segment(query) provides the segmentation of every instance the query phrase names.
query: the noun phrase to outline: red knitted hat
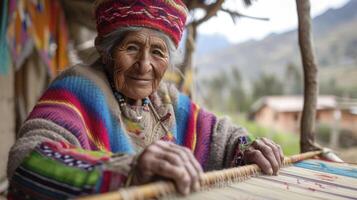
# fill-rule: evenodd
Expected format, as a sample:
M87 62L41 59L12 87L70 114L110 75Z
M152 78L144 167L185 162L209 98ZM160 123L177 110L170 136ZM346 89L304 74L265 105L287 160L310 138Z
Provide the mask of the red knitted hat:
M104 36L122 27L128 27L132 26L152 28L160 31L168 35L173 41L177 47L182 36L188 12L184 3L180 0L98 0L96 3L96 7L95 14L97 27L98 37Z

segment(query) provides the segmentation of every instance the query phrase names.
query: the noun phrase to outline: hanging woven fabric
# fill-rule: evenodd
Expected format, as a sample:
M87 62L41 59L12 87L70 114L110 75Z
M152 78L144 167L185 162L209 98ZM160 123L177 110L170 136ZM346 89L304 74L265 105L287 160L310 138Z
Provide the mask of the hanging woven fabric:
M4 0L2 1L1 10L2 8L1 13L0 32L0 58L1 62L0 67L0 75L7 74L9 70L11 64L10 59L10 53L9 55L7 40L6 36L8 21L8 0Z

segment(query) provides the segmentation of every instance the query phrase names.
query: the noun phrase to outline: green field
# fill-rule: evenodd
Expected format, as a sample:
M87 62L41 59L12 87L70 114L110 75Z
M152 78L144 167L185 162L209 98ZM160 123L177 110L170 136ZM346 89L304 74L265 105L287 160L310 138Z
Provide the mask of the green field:
M247 129L250 134L252 138L260 137L264 137L268 138L281 145L283 149L285 155L289 155L298 154L300 150L299 147L299 135L297 134L285 132L281 132L268 128L261 126L254 122L246 120L242 115L235 114L229 113L221 113L218 115L223 116L229 116L234 123L239 125Z

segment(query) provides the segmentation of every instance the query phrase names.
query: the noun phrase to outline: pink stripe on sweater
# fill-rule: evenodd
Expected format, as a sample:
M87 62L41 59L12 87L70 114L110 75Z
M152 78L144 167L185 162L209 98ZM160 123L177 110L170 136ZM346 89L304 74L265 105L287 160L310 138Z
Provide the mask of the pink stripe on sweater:
M88 128L90 133L92 137L95 141L95 143L102 143L106 149L106 150L110 151L110 144L108 136L107 129L105 126L104 122L99 118L93 115L95 113L91 113L89 108L86 109L85 105L82 104L76 96L72 93L66 90L62 89L52 89L54 90L49 90L41 97L40 101L46 101L50 100L55 101L59 101L67 103L72 105L78 109L82 116L87 128Z
M204 169L207 162L208 157L210 153L210 146L212 139L212 134L214 131L214 127L216 122L216 118L213 114L206 111L202 109L200 109L197 119L197 139L196 146L194 154L196 158Z
M57 104L38 104L34 109L29 115L28 119L43 118L50 120L56 124L62 126L73 134L79 141L83 149L90 149L94 144L90 144L90 142L86 134L85 135L86 131L84 125L81 120L79 115L74 111L66 106Z

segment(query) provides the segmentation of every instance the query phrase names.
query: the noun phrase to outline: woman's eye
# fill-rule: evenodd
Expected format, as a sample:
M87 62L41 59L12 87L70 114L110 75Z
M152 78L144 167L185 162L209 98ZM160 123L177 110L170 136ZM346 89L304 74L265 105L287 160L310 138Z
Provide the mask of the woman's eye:
M155 55L157 55L161 57L164 57L164 54L161 50L155 49L151 52Z
M126 49L129 51L135 51L139 50L139 47L135 45L128 45Z

